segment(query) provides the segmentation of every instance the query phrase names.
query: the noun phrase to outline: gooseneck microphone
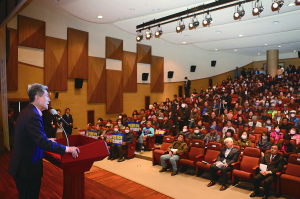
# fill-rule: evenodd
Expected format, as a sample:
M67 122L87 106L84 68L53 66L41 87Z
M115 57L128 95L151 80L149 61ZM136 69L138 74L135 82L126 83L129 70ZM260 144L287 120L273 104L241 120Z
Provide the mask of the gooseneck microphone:
M51 109L51 111L52 115L56 116L58 119L59 120L63 121L64 124L68 126L70 125L59 115L55 109ZM63 127L60 123L58 123L62 129L65 135L67 141L67 145L69 148L69 142L68 137Z

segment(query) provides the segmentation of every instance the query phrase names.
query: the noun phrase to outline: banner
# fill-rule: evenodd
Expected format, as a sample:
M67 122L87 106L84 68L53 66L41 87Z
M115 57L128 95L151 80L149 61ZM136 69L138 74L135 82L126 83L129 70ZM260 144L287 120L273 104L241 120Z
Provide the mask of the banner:
M106 133L106 137L107 135L106 139L106 143L109 145L113 143L113 140L112 133Z
M86 129L81 129L83 130L79 130L79 135L85 135L86 133Z
M91 137L97 139L98 139L98 131L91 130L87 130L87 137Z
M112 143L115 145L122 145L124 138L124 134L122 133L112 133L112 139L113 137Z
M128 122L127 124L131 131L135 131L138 132L140 127L140 123L138 122Z
M164 135L166 131L162 130L156 130L155 133L156 136L164 136Z
M3 131L4 145L9 151L10 149L9 142L9 138L8 119L8 111L7 94L7 90L6 71L6 27L4 24L0 30L0 62L1 82L1 88L2 108L2 115Z

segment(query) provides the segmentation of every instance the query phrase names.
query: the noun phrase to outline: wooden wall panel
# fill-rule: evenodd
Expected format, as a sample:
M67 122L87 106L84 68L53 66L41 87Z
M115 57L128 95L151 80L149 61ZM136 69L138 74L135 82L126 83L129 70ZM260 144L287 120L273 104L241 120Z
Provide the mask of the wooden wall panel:
M18 31L19 45L25 46L42 49L45 49L45 42L46 38L45 33L45 22L31 18L19 15L18 16Z
M132 52L124 51L123 54L122 68L123 74L123 78L124 92L137 92L137 54Z
M151 46L141 44L137 44L137 62L140 63L151 64Z
M89 69L88 76L87 93L87 97L88 103L105 103L106 101L106 59L104 58L93 57L89 57Z
M106 113L122 113L123 111L123 80L122 75L123 77L123 73L122 71L112 70L106 70L106 83L107 89L106 108Z
M151 87L151 92L164 92L164 57L152 56L151 70L151 84L150 89Z
M17 30L13 29L8 29L9 45L9 51L7 51L7 73L6 71L7 77L7 90L10 91L17 91L18 89L18 38L18 34Z
M67 41L65 40L60 39L51 37L46 37L46 46L44 56L44 71L45 85L47 85L49 91L67 91L68 79L67 75L68 69L68 56Z
M109 37L106 37L106 58L120 60L124 59L123 58L123 40L118 39Z
M70 28L69 27L67 32L68 36L68 78L74 78L87 79L88 77L88 41L89 33L87 32L82 31Z

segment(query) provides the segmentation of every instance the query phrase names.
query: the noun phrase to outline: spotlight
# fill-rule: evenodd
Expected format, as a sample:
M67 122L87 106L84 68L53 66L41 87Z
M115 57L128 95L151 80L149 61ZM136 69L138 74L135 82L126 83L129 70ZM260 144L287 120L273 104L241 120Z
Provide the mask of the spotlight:
M204 26L211 25L209 24L213 23L213 21L211 17L211 15L209 15L209 10L205 16L204 20L202 22Z
M262 1L261 0L257 0L254 5L256 6L253 8L253 13L256 14L260 14L264 9L264 7L262 5Z
M161 28L159 24L156 32L155 31L155 36L156 38L160 37L163 33L162 29Z
M297 5L300 4L300 0L296 0L296 3Z
M245 14L245 12L243 7L240 2L239 6L237 6L236 12L234 14L234 18L240 18L241 19Z
M272 4L272 8L276 10L277 8L279 10L283 5L284 4L284 0L275 0Z
M141 31L140 29L137 35L136 40L138 42L140 42L143 38L143 33L142 35Z
M182 17L178 23L177 28L176 26L176 31L177 33L181 32L185 29L185 25L183 21L182 22Z
M194 15L194 17L192 19L191 23L189 23L189 28L191 29L195 28L199 26L199 22L197 18L196 19L196 15Z

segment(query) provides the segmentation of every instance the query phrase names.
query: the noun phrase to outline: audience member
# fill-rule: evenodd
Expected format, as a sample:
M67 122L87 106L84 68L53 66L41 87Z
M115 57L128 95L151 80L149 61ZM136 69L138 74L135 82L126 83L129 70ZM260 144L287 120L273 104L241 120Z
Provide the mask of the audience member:
M234 131L232 129L228 129L225 135L220 141L222 144L223 142L223 147L225 147L225 142L224 142L226 138L232 138L234 146L235 144L236 146L236 141L233 137Z
M139 149L141 149L142 153L144 148L143 143L148 141L148 137L153 137L154 135L154 130L151 126L151 122L149 121L147 121L146 125L147 126L143 128L141 133L138 139L139 145Z
M261 148L262 152L261 151L263 157L265 152L265 151L269 149L271 149L272 143L270 140L270 134L268 132L264 131L262 134L262 139L257 141L256 146L257 148Z
M61 117L70 125L66 126L68 125L64 125L64 129L68 135L71 135L72 133L73 123L73 119L71 113L70 115L70 110L71 109L67 108L65 110L65 114Z
M241 146L241 152L243 152L246 146L247 147L252 147L253 145L251 141L248 137L249 133L245 131L244 131L240 133L240 139L236 142L238 143L236 144Z
M278 144L278 148L282 153L283 151L286 160L288 160L290 153L292 153L296 152L295 145L294 146L291 142L290 144L291 136L292 135L286 134L283 137L284 140L279 142L278 142L277 146Z
M210 132L205 135L204 139L206 143L204 144L207 146L209 141L213 141L218 142L220 141L220 136L217 132L215 124L214 126L213 124L210 128Z

